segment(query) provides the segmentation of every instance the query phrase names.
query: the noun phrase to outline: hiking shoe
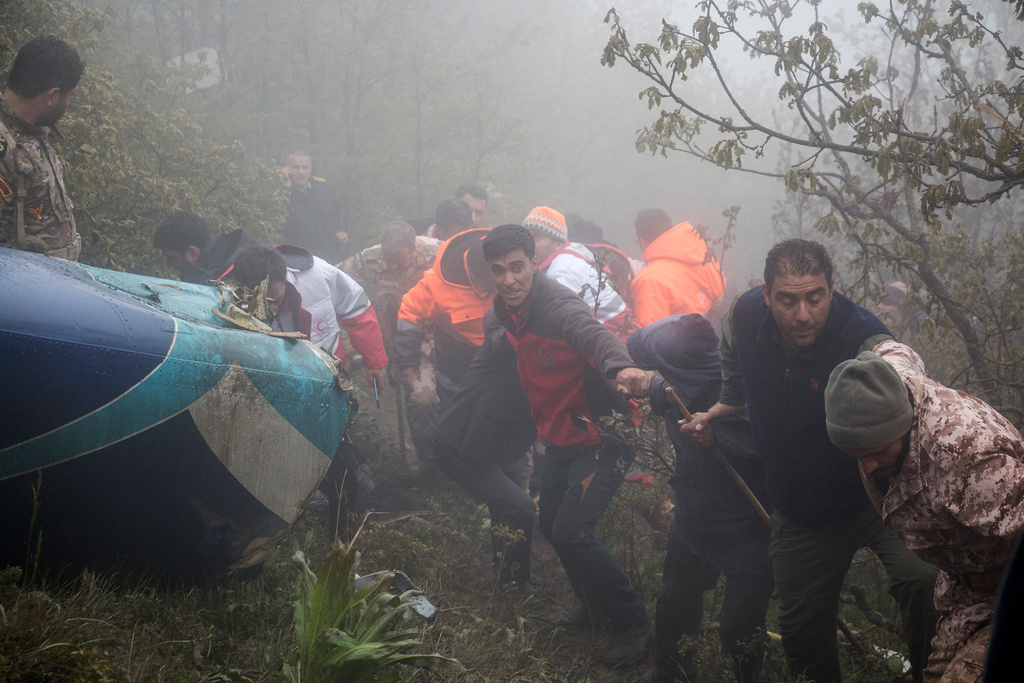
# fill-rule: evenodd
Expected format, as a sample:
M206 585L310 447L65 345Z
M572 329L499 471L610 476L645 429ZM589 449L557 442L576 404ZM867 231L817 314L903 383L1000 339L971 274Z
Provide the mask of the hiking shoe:
M651 622L646 618L643 623L631 628L614 631L611 639L611 643L601 659L604 664L610 667L615 667L635 663L644 657Z
M533 596L537 593L537 588L532 582L527 581L525 582L512 582L513 590L518 597L525 598Z
M599 628L603 623L603 618L599 615L593 614L581 603L577 603L576 607L551 614L549 618L552 625L570 630L595 629Z
M676 683L678 682L687 683L696 679L697 673L697 667L692 658L686 658L680 664L672 663L667 665L661 664L655 666L649 673L647 683Z

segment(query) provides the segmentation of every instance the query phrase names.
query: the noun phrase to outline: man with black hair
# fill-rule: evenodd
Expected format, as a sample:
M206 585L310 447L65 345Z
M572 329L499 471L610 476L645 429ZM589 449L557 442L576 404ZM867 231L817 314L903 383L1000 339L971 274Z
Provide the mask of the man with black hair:
M472 219L469 227L476 228L481 227L488 202L488 192L479 185L474 183L463 183L454 191L453 198L461 199L470 207ZM437 237L436 216L426 216L424 217L412 218L407 221L418 234L430 237Z
M345 352L341 337L342 329L346 331L354 349L363 356L369 390L383 390L387 359L375 312L361 287L340 270L296 245L280 245L275 248L258 245L249 247L239 253L228 278L252 290L269 280L266 297L278 307L267 322L278 332L303 331L311 342L345 362ZM359 452L350 442L342 441L320 488L328 499L332 518L336 519L342 491L348 492L350 505L354 505L355 496L370 493L374 482L361 470Z
M468 203L460 198L448 198L440 202L436 208L434 224L426 231L425 236L432 237L444 242L454 235L473 228L473 212Z
M681 432L705 444L709 421L747 408L755 441L765 465L772 513L770 551L776 582L782 643L792 673L823 683L842 680L835 628L842 585L855 553L864 546L879 557L891 580L890 593L899 604L914 680L920 682L938 617L932 599L937 571L915 556L885 524L865 493L857 463L832 444L826 426L825 391L829 375L839 364L892 337L884 324L868 311L834 290L832 259L820 243L792 238L775 245L766 256L763 287L754 287L739 297L722 320L720 355L723 384L718 402L681 427Z
M652 208L640 211L634 220L637 240L647 264L634 278L631 285L634 312L640 325L645 326L670 315L692 313L706 315L724 294L725 279L716 258L708 256L706 243L687 221L674 226L667 213L661 209Z
M54 126L65 114L85 67L76 50L66 43L52 36L34 38L20 50L8 74L7 85L0 98L0 246L25 250L76 261L82 246L76 228L71 200L66 189L60 160L50 143L50 132L59 133Z
M311 154L303 149L295 149L288 156L287 164L281 169L282 191L288 199L287 219L283 229L286 242L302 247L332 264L340 262L347 257L349 236L343 229L341 221L341 208L324 178L313 175Z
M168 264L178 271L182 281L198 284L204 284L211 280L218 280L231 268L236 256L247 247L260 245L258 241L241 228L226 234L212 235L207 222L193 212L177 211L168 216L156 229L153 239L154 247L162 252Z
M268 323L278 332L298 331L307 335L310 341L345 362L346 358L341 332L346 331L353 347L364 359L368 389L383 390L388 361L375 312L363 289L345 273L301 247L286 244L272 248L259 245L251 246L240 252L226 278L252 289L260 285L266 277L270 279L267 297L279 303L278 313Z
M481 228L488 201L488 195L485 189L475 183L464 183L455 190L454 196L465 201L472 211L472 228Z
M506 225L493 229L482 244L495 288L494 311L516 353L517 367L540 438L547 448L540 483L539 526L554 547L580 604L555 619L565 625L585 625L606 616L613 626L613 639L603 658L612 667L642 658L650 622L642 600L631 586L620 565L595 535L595 526L620 486L633 455L620 437L610 433L600 420L614 411L627 415L629 408L625 395L645 397L650 377L635 365L623 344L611 330L600 324L581 297L539 271L533 236L523 225Z

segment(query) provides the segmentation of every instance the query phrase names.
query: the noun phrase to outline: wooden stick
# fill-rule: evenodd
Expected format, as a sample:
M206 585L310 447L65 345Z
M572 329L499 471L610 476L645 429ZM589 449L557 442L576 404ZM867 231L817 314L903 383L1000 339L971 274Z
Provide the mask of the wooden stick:
M851 644L863 655L873 655L874 653L869 645L865 645L858 637L854 635L852 631L842 618L837 615L837 626Z
M768 514L741 476L728 461L716 445L712 444L710 448L713 455L726 470L754 508L765 524L770 526L770 518ZM666 392L688 423L693 421L693 417L679 398L672 387L666 385Z

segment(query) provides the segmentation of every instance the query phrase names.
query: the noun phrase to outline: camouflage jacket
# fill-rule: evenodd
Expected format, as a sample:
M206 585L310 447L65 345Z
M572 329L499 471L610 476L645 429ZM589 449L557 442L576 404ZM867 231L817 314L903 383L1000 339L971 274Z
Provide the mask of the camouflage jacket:
M61 163L49 140L51 129L28 123L15 112L0 93L0 203L0 247L19 248L16 221L17 193L23 192L25 243L19 247L29 251L44 253L72 247L78 240L73 213L73 206L65 187Z
M935 607L949 620L951 634L962 641L992 617L1001 573L1009 560L1015 539L1024 527L1024 443L1019 432L1000 413L976 397L948 388L926 377L922 359L909 347L891 340L878 344L873 351L891 364L908 387L915 414L906 455L898 471L883 482L864 476L865 488L887 525L896 531L912 551L941 570L935 589Z
M433 238L422 236L416 236L416 243L410 262L404 269L391 269L383 258L381 245L377 244L367 248L342 262L337 266L363 286L372 285L375 291L373 298L375 307L383 318L382 328L386 327L385 336L389 341L394 331L398 311L403 295L421 280L425 271L429 270L434 264L441 242Z

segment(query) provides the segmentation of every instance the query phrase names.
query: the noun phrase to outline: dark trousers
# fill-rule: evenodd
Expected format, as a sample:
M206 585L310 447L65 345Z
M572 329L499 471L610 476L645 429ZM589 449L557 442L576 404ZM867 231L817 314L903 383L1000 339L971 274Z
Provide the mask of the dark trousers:
M400 387L399 390L404 398L406 420L409 427L410 435L418 458L422 461L429 461L433 459L433 447L434 429L439 413L437 401L432 395L426 399L421 395L416 394Z
M608 550L595 536L595 526L622 483L626 467L631 458L627 451L608 442L602 442L599 446L565 449L547 445L540 480L539 525L542 532L554 547L576 596L590 612L605 613L616 629L623 630L639 626L648 621L644 604L630 584L621 567Z
M658 669L663 672L679 672L688 668L682 660L692 658L692 649L680 658L679 643L682 636L696 639L703 616L704 592L715 586L721 573L718 567L703 560L686 546L675 532L669 538L663 573L663 581L655 618L655 643ZM737 664L738 680L753 680L752 671L759 667L764 650L763 643L755 640L756 633L764 630L765 616L774 585L770 571L748 575L727 574L720 626L720 638L724 649L732 654Z
M337 513L342 497L348 498L348 511L352 510L357 504L358 487L357 474L360 468L361 455L355 446L347 441L342 441L339 446L331 463L321 482L319 489L328 499L331 511Z
M530 581L531 548L533 524L536 507L531 496L516 482L518 461L501 467L496 464L461 458L439 450L437 464L442 471L472 496L474 500L487 505L491 516L492 532L491 536L495 568L502 582L514 581L521 585ZM521 531L524 537L516 543L492 530L498 526L503 526L514 532Z
M841 681L836 631L840 592L855 552L865 546L878 556L890 579L890 593L900 606L904 639L907 644L915 682L919 681L930 651L930 642L935 633L938 615L932 602L937 569L915 556L885 524L873 506L869 505L853 515L820 526L806 527L788 520L777 512L772 515L770 551L776 582L782 643L792 675L802 674L819 683Z

